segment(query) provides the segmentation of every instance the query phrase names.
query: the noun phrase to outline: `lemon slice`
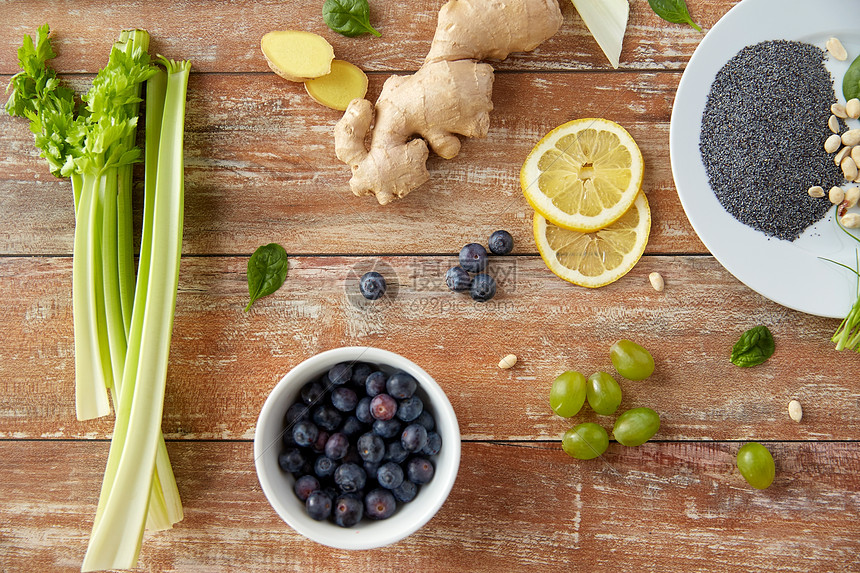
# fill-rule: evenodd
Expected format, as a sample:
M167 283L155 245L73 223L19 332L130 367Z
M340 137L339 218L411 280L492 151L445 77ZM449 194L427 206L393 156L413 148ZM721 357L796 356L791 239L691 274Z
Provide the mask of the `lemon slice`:
M591 232L611 224L626 212L640 191L643 174L643 160L639 148L626 130L614 122L600 118L576 119L559 126L543 137L526 158L521 170L520 180L523 193L533 209L555 225L580 232Z
M583 233L555 226L537 212L534 217L533 229L537 246L542 258L550 270L563 279L578 285L592 288L606 285L619 279L632 269L643 253L649 237L651 222L650 210L645 194L641 192L636 196L632 207L611 225L595 232Z

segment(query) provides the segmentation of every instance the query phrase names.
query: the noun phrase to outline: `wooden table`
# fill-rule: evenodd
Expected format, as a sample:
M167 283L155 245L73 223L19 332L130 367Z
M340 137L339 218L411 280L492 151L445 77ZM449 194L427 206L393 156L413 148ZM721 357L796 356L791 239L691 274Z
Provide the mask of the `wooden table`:
M385 207L348 193L348 169L334 157L332 129L341 114L314 104L301 87L273 76L259 51L259 37L273 29L299 28L322 33L341 56L368 71L372 99L390 74L415 71L426 53L441 0L372 0L372 19L383 37L343 38L324 27L318 2L37 1L0 3L0 71L4 85L17 70L15 54L23 34L48 21L55 32L56 67L74 88L84 90L122 27L143 27L152 34L152 52L193 60L186 132L186 226L163 427L187 517L171 531L146 534L139 565L145 571L711 571L860 571L860 356L835 351L829 339L839 322L790 311L747 289L710 256L687 222L671 179L668 145L670 110L681 73L703 34L656 18L645 0L633 0L619 71L612 70L569 2L563 1L564 27L537 50L497 64L491 130L486 140L468 140L455 160L430 159L431 181L406 199ZM0 114L0 409L0 571L77 571L86 548L112 429L112 417L82 423L75 420L71 288L73 215L70 185L52 177L34 151L26 123ZM265 499L254 471L252 442L257 415L270 389L293 365L325 349L356 344L390 349L419 363L444 387L457 413L463 438L461 470L451 496L428 525L404 541L380 550L349 553L326 548L302 538L280 520ZM555 126L578 117L607 117L625 126L641 146L646 165L644 187L653 208L653 226L646 255L624 279L604 288L589 291L563 282L545 269L531 235L531 211L519 191L518 168L536 140ZM560 371L608 369L608 346L620 337L634 338L653 352L658 370L645 382L624 382L624 408L647 405L662 413L662 427L654 440L634 449L612 443L603 458L581 463L560 450L560 436L573 422L555 416L548 406L549 384ZM492 261L501 293L483 305L446 291L443 276L462 244L484 240L499 227L511 231L517 243L513 255ZM287 247L292 267L284 287L246 312L246 262L256 246L275 241ZM776 458L777 479L767 491L749 488L735 467L735 452L750 439L764 442ZM729 350L741 332L760 323L770 327L778 344L776 354L763 366L741 370L728 361ZM376 265L398 286L393 304L365 309L352 305L348 276ZM691 13L707 30L735 3L731 0L690 0ZM786 405L795 398L804 405L803 423L790 421ZM646 277L654 270L664 274L665 292L654 292ZM520 357L516 368L501 371L496 363L509 352ZM584 409L575 421L613 422Z

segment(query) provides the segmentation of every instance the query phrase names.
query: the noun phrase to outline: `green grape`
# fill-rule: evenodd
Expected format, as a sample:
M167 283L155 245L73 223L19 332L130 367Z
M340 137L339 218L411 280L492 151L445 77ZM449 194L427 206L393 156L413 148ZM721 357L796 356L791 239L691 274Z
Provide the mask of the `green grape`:
M597 372L588 377L587 381L586 394L587 400L592 409L597 413L603 415L611 415L616 411L622 399L622 392L620 387L616 380L610 375L604 372Z
M610 349L610 355L612 363L618 373L624 377L631 380L642 380L649 377L653 373L655 366L654 360L652 356L646 349L634 342L625 339L621 339L613 344Z
M596 423L589 422L580 424L568 430L564 435L562 441L562 448L566 453L572 457L583 460L592 459L604 453L608 447L609 442L609 438L605 429Z
M658 414L650 408L641 407L628 410L619 415L616 421L613 431L614 438L620 443L625 446L637 446L642 444L649 440L659 430L660 424L660 419Z
M563 417L571 417L578 413L585 402L586 394L586 379L581 373L574 371L567 371L560 375L553 381L550 393L550 404L553 410L559 415Z
M737 453L737 466L740 472L749 484L756 489L765 489L770 486L774 479L775 475L775 464L771 454L762 444L755 442L744 444Z

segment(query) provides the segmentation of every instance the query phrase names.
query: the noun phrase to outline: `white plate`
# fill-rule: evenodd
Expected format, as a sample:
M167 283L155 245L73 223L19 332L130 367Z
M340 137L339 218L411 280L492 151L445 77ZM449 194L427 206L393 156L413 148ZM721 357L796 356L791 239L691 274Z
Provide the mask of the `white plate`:
M737 221L722 206L711 189L699 149L699 140L702 117L710 87L720 69L744 47L764 41L778 39L802 41L824 48L827 39L834 36L839 38L848 51L848 61L842 63L827 57L827 66L834 78L837 100L844 102L841 86L845 70L860 51L860 11L857 0L744 0L729 11L708 33L694 53L681 79L672 112L670 132L670 152L673 174L679 197L691 224L705 245L719 262L738 279L760 294L784 306L814 315L838 318L844 317L856 299L857 278L854 274L820 258L825 257L855 268L855 248L860 246L838 229L830 214L806 230L794 243L772 238Z

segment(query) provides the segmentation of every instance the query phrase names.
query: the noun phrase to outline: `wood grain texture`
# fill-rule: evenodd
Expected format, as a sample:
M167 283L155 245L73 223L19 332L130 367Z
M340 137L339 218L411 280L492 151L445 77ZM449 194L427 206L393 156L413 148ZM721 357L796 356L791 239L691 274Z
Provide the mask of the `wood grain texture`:
M607 117L625 126L640 145L646 166L643 187L649 197L653 218L648 253L704 253L705 249L687 221L673 184L668 151L669 117L679 74L651 73L608 74L586 72L569 74L497 73L489 137L464 141L461 153L451 161L432 156L428 164L433 178L405 199L383 207L370 197L355 198L348 188L349 168L334 157L333 128L340 115L313 102L299 85L283 81L272 74L251 76L205 74L191 76L186 137L186 209L185 254L246 254L275 239L283 240L292 254L391 253L456 253L465 242L482 242L499 227L512 231L518 253L537 253L531 229L532 211L521 193L519 170L525 157L542 136L563 122L582 117ZM0 114L0 212L9 214L0 225L0 254L70 254L74 230L70 184L51 175L34 149L26 122ZM375 98L385 76L371 77L371 97ZM86 79L77 78L74 85L80 91L86 89ZM523 113L536 108L541 113Z
M6 24L0 36L0 73L9 74L17 71L16 51L24 34L32 34L39 25L48 22L55 32L59 56L56 60L57 69L69 73L93 73L103 66L112 43L121 29L136 27L148 30L152 37L152 51L176 59L191 59L198 72L261 72L269 70L259 48L260 38L267 32L280 29L301 29L321 34L331 43L338 57L349 61L368 71L415 70L420 66L429 48L442 0L418 0L406 6L392 0L379 0L372 3L371 22L383 34L379 39L366 36L354 39L342 37L327 28L321 17L320 2L308 0L290 2L242 0L214 3L201 0L116 1L107 10L100 1L7 0L0 4L0 16ZM646 0L633 0L621 60L622 69L682 69L704 34L686 26L668 24L652 13ZM612 69L570 2L560 1L565 22L558 33L532 53L514 55L497 66L502 69L540 69L545 70ZM690 3L692 15L707 30L737 1L732 0L702 0ZM93 19L99 21L99 26L88 26Z
M286 284L274 295L260 300L247 315L246 257L185 257L182 262L163 428L169 438L250 439L264 399L280 377L304 359L329 348L352 345L380 346L411 358L428 371L450 395L465 439L554 439L571 425L553 414L548 405L548 389L555 376L568 369L613 371L607 349L617 338L633 338L651 350L658 365L655 375L645 382L622 381L625 396L621 407L650 406L663 416L660 440L749 439L807 440L856 439L860 432L860 362L856 354L836 351L828 340L839 322L790 311L752 293L709 257L648 257L616 284L593 290L576 287L553 277L537 257L496 258L490 269L499 281L499 295L484 305L448 291L443 278L454 257L293 257ZM0 348L0 438L82 438L107 436L112 429L111 419L77 423L74 414L74 368L70 290L72 261L67 258L0 258L0 285L20 298L0 316L0 331L11 334ZM776 338L777 352L768 362L751 370L733 366L727 357L741 332L757 324L767 324ZM370 305L357 293L357 277L374 267L387 277L392 302ZM787 403L796 397L804 407L803 424L795 424L787 416ZM666 278L666 291L656 294L646 277L656 269ZM512 352L520 358L515 369L498 370L498 359ZM587 407L577 420L596 420Z
M268 504L256 480L251 442L172 442L167 444L187 517L172 530L145 535L138 571L160 572L381 571L633 571L701 572L778 570L787 572L860 571L860 448L856 443L767 443L777 462L777 479L766 492L750 488L734 468L737 443L649 443L633 449L612 444L604 457L586 462L571 460L553 443L463 443L461 467L453 491L437 515L422 529L403 541L379 550L348 552L323 548L305 539L282 522ZM0 455L5 460L0 475L0 563L9 571L67 572L79 570L94 513L108 446L106 442L32 442L22 440L0 443Z

